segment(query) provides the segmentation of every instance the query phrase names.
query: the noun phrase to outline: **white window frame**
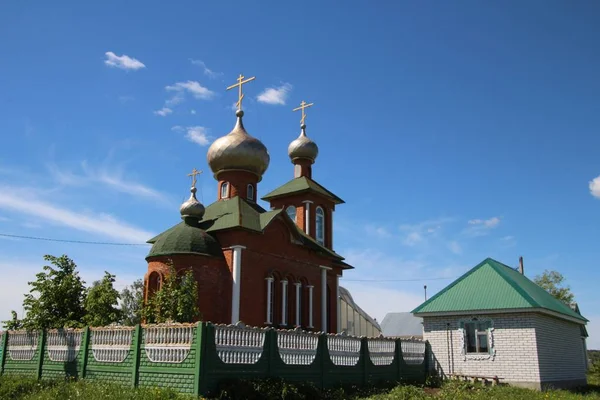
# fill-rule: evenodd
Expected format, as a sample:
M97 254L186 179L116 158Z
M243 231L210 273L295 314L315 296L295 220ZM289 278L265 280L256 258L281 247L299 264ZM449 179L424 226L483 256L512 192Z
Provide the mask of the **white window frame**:
M458 321L460 335L459 335L461 342L461 353L464 360L493 360L496 354L496 350L494 344L494 329L493 320L489 318L485 318L471 317L473 318L463 319ZM466 325L473 323L477 324L480 323L489 323L489 328L484 331L482 331L475 329L476 341L476 346L478 349L479 337L487 334L488 352L467 352L467 332Z
M323 208L319 206L318 206L315 211L315 236L316 240L319 244L324 245L325 241L325 213ZM321 226L321 236L319 236L319 223Z
M222 199L229 198L230 186L229 182L224 182L221 184L221 188L220 192L221 196Z
M254 187L252 184L248 184L247 187L247 199L251 201L254 201L255 194Z

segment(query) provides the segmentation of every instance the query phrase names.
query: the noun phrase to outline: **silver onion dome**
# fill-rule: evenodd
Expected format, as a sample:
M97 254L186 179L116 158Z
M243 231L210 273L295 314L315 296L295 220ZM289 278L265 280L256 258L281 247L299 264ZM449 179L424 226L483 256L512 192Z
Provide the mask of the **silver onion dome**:
M298 159L309 159L313 164L318 155L318 147L316 143L306 136L306 125L302 123L301 128L301 132L298 138L291 142L288 148L288 154L292 161L292 162Z
M250 172L256 175L260 181L262 176L269 166L270 158L267 149L261 141L249 135L246 131L242 122L242 118L244 114L241 109L236 112L237 120L236 125L230 133L214 141L210 147L207 154L207 161L216 178L219 172L230 170L240 170Z
M196 193L197 189L195 187L191 187L191 193L190 198L183 203L180 207L180 211L182 218L194 218L201 219L204 215L205 211L205 207L198 201L196 197Z

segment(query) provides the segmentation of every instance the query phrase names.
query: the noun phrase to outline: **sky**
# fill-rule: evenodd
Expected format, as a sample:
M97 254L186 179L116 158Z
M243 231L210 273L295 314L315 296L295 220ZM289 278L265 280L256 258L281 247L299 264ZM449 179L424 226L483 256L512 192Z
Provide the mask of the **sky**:
M0 236L0 321L9 318L11 308L21 314L23 294L44 264L43 254L67 254L76 261L88 285L106 271L116 274L119 289L145 274L146 240L179 222L179 205L189 194L189 173L194 167L206 172L199 177L199 198L206 206L217 198L217 186L205 160L209 144L233 128L236 93L225 90L241 73L256 80L244 86L245 127L267 146L272 161L257 190L260 197L294 177L286 146L299 135L299 114L291 111L303 100L316 104L307 111L307 133L320 148L312 177L346 201L334 214L334 249L356 268L346 272L340 284L348 288L359 305L380 321L387 312L410 311L423 301L425 284L429 297L488 256L515 267L523 255L526 275L532 278L547 269L561 271L589 322L589 348L600 349L600 299L597 294L600 224L600 3L592 1L415 2L319 1L288 2L270 1L87 2L73 1L26 3L12 0L0 6L0 234L120 244L116 245L64 243Z

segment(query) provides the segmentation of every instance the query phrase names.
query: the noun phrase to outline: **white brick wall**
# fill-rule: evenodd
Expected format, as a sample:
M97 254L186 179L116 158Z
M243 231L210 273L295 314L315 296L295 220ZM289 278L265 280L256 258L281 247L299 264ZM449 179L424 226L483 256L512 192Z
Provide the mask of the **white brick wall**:
M462 353L459 322L472 316L424 317L424 339L429 341L435 361L431 365L437 365L443 375L450 373L490 376L497 376L507 383L542 383L566 380L585 380L585 355L579 325L574 323L541 314L529 313L516 313L514 314L500 314L476 315L481 319L490 318L494 326L493 337L496 353L493 359L479 360L465 359Z
M424 317L424 339L430 342L432 352L443 373L467 374L487 376L497 376L507 382L540 382L535 331L535 315L526 313L514 314L476 315L481 319L488 318L492 320L494 328L493 337L496 354L493 359L477 360L469 359L465 360L462 354L459 321L471 316ZM447 334L447 323L451 324ZM451 336L450 346L447 345Z
M579 325L577 324L541 314L535 315L536 335L536 341L538 349L541 380L547 382L566 380L570 380L585 379L585 353Z

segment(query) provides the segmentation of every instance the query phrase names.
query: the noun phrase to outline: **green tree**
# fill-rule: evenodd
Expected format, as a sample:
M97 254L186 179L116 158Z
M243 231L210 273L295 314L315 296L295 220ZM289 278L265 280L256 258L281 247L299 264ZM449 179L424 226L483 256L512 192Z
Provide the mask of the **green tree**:
M43 271L36 275L37 280L29 283L31 288L30 293L25 295L24 306L26 313L23 323L26 329L43 329L82 326L85 313L83 304L86 294L84 283L80 277L75 262L66 255L58 257L45 255L43 259L51 264L43 267Z
M128 326L132 326L141 323L144 304L144 285L143 280L139 279L123 289L120 294L121 302L122 324Z
M535 283L544 289L556 298L569 305L574 301L574 295L569 286L564 285L565 278L560 272L545 270L541 275L537 275L534 279Z
M17 313L14 310L10 312L12 317L10 320L4 321L3 320L4 328L4 329L9 330L19 330L23 328L23 321L18 319Z
M119 292L114 288L115 276L106 271L102 280L94 282L92 287L88 291L84 304L86 314L84 319L86 324L92 326L105 326L121 321L121 310L117 308L119 299Z
M171 264L169 270L165 277L160 289L149 298L144 310L144 316L147 323L181 322L179 323L192 322L200 315L197 307L198 295L198 287L191 270L185 271L187 272L179 277Z

